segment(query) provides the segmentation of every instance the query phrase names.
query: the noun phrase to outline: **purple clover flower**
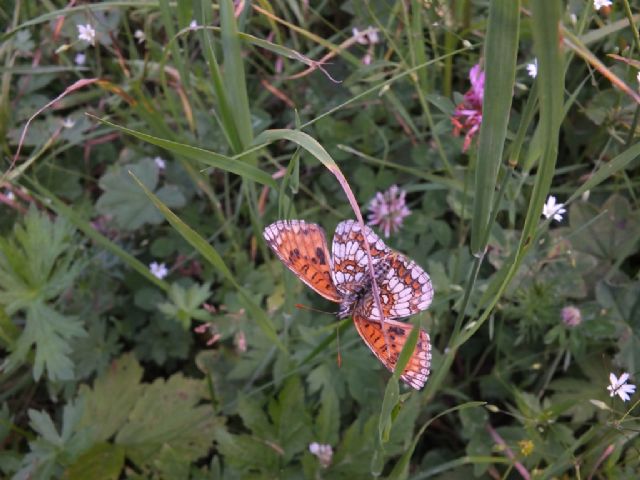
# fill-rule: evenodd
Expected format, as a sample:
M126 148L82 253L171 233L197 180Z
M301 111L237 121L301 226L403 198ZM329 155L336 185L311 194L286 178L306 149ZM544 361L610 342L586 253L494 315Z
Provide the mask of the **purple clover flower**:
M403 219L411 213L405 202L406 192L396 185L392 185L385 193L377 192L374 198L370 201L368 209L370 210L367 223L372 226L376 225L383 231L386 238L400 229L403 223Z

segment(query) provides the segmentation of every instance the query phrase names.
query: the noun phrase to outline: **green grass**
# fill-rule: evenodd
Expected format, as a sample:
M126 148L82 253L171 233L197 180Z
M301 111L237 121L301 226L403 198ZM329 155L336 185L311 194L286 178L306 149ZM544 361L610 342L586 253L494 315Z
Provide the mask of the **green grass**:
M0 375L0 476L10 478L430 478L439 477L632 478L640 466L637 393L627 402L608 395L609 374L629 373L634 386L640 374L640 281L638 277L640 224L638 51L637 6L625 0L596 12L590 2L492 0L488 2L292 2L105 2L68 5L26 0L0 6L0 128L3 156L0 183ZM308 289L273 256L261 233L266 225L285 217L321 224L330 243L335 226L345 218L368 222L369 201L395 184L405 191L410 214L385 242L428 271L436 293L429 309L405 320L428 331L431 339L431 374L423 391L407 389L399 379L419 337L415 328L391 374L362 343L349 319L336 320L330 304ZM486 73L481 126L466 152L451 123L469 88L469 70L478 63ZM560 222L540 214L551 194L568 210ZM78 39L77 24L96 28L95 46ZM308 450L313 442L332 446L331 458L318 458ZM580 309L580 324L569 324L567 306ZM539 72L534 80L525 69L535 58ZM155 276L150 265L164 264L168 275ZM380 284L372 285L374 301L381 308ZM370 26L378 37L353 37Z

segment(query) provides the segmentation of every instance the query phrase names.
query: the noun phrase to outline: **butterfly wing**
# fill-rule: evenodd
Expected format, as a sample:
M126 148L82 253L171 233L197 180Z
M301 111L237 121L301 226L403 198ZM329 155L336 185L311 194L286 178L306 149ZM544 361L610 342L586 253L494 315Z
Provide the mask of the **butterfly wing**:
M433 296L433 286L427 273L416 263L400 253L393 252L384 259L387 269L376 280L380 297L380 303L383 310L385 320L403 318L427 309L431 303ZM360 316L370 320L379 321L381 316L370 289L358 303L355 308Z
M389 371L393 372L397 363L400 354L408 336L414 327L410 324L391 320L384 321L384 332L382 323L368 320L355 313L353 319L357 330L361 337L374 354L385 366ZM424 330L420 329L418 340L415 348L405 369L400 378L404 382L419 391L425 384L430 372L431 354L430 337ZM389 345L387 350L384 333L386 333L389 340Z
M364 243L365 236L369 243L374 269L388 255L393 251L367 226L363 230L358 222L353 220L347 220L338 224L335 231L332 247L333 263L332 277L337 290L345 296L353 293L370 280L368 262Z
M334 285L331 274L333 270L324 231L319 225L299 220L279 220L265 228L263 234L268 245L286 266L307 285L322 296L333 302L340 303L342 297Z

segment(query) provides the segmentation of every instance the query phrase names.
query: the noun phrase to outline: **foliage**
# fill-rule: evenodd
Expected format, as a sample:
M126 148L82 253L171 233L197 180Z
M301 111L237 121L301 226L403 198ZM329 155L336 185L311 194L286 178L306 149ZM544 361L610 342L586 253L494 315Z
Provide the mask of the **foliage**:
M83 478L390 478L635 478L640 467L638 392L627 403L607 391L609 373L629 372L633 386L640 380L639 175L640 36L633 24L639 7L626 0L595 10L592 0L341 2L92 2L68 4L26 1L1 5L0 130L4 155L0 184L0 476L13 479ZM422 392L410 390L385 370L363 344L350 322L317 312L331 307L281 266L263 241L262 228L279 218L300 218L323 225L329 241L337 222L366 213L371 200L394 185L407 194L395 201L412 210L386 242L426 269L436 292L430 309L408 320L430 333L432 354L431 376ZM551 194L567 210L559 220L540 215ZM474 64L484 72L481 100L468 78ZM96 34L93 42L78 38L79 27Z

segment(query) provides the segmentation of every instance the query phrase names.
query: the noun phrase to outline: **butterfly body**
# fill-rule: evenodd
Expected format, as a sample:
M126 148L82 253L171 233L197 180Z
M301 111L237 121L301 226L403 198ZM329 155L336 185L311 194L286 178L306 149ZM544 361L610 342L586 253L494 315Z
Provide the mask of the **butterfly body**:
M279 220L265 228L264 237L271 248L285 265L312 289L329 300L339 304L338 318L352 316L358 333L376 356L389 370L393 371L405 341L413 326L396 320L428 308L433 296L431 281L425 271L402 254L391 249L368 227L363 228L353 220L342 221L336 228L330 256L324 232L320 226L300 220ZM421 329L418 340L411 358L400 378L415 389L421 389L428 377L431 357L429 335ZM374 297L368 260L364 241L365 237L369 245L379 297L379 303Z

